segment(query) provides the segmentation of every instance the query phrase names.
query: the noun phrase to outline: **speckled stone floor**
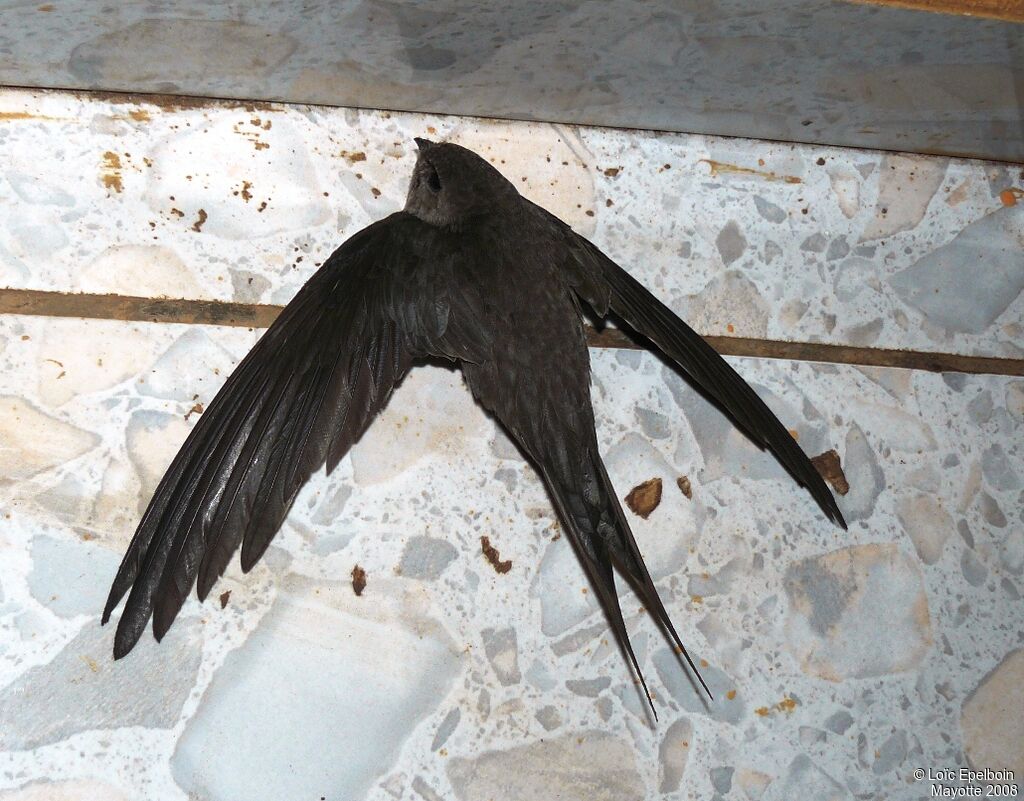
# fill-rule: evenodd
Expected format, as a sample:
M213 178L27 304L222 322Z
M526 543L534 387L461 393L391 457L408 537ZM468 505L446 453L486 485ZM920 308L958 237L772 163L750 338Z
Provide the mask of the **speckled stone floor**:
M192 600L161 645L147 637L127 660L111 662L112 631L97 622L113 571L156 482L197 417L260 332L243 328L0 314L0 800L18 799L524 799L920 799L933 785L914 771L967 767L1024 772L1024 451L1024 378L1012 375L975 375L762 359L732 360L812 456L835 448L850 488L839 500L851 530L831 528L802 490L655 357L632 349L592 349L594 402L606 461L619 495L657 479L661 499L646 519L630 512L630 522L681 636L701 660L716 700L706 705L636 599L625 593L622 606L661 719L652 720L530 466L472 401L458 373L431 366L414 370L350 458L306 486L265 559L247 576L233 566L204 606ZM452 139L482 151L529 195L597 241L703 333L1021 359L1024 353L1024 173L1008 165L740 140L292 106L204 104L183 108L56 93L0 91L0 288L283 304L343 238L402 204L417 134ZM350 576L358 564L367 584L357 597ZM488 561L481 537L499 552Z

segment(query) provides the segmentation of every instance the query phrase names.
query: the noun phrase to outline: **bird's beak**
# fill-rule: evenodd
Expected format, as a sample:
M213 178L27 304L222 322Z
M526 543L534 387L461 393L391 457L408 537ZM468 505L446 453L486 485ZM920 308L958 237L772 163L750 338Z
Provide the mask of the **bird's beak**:
M421 152L428 150L436 145L436 143L432 141L419 137L415 137L414 141Z

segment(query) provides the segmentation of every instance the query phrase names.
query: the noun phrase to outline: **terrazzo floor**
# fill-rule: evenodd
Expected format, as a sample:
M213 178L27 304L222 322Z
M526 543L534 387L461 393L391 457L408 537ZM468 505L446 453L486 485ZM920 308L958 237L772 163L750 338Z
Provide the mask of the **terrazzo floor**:
M97 622L109 583L145 504L181 441L260 331L233 327L0 315L0 799L448 799L918 799L958 781L915 780L915 770L986 768L1024 774L1024 482L1024 378L762 359L730 359L812 455L836 450L850 490L838 499L851 530L830 527L806 494L656 357L631 349L592 349L594 406L608 470L621 497L645 482L661 487L656 508L629 521L683 640L700 659L716 700L706 705L634 596L623 594L627 623L660 717L653 721L531 467L471 399L458 373L432 366L414 370L361 442L330 476L314 475L263 561L245 576L233 565L204 605L191 599L161 645L146 637L127 660L111 661L112 631ZM602 246L703 333L1021 359L1024 351L1024 171L1000 164L708 137L294 106L202 103L181 107L64 93L0 90L0 288L283 304L344 237L402 205L417 134L478 148L529 195ZM351 575L358 565L366 582L357 596Z

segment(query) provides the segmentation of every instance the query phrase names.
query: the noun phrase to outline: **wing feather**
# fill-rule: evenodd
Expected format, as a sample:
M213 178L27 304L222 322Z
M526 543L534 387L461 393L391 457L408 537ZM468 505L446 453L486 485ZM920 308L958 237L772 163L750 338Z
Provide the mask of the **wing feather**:
M103 615L104 624L127 592L128 596L115 637L115 659L131 651L152 616L155 636L160 639L172 624L194 583L200 599L204 599L241 544L242 569L248 571L265 551L306 480L323 465L332 470L382 408L417 356L455 358L474 353L474 342L462 340L450 326L452 278L450 247L440 232L401 212L366 228L342 245L307 283L231 375L190 434L158 486L117 572ZM429 295L416 291L430 285Z
M635 330L653 342L685 372L690 379L724 409L753 441L771 451L798 483L807 489L829 519L845 529L846 523L831 492L809 459L775 415L745 381L710 345L639 282L590 242L553 217L548 215L559 227L570 252L570 278L575 292L602 316L610 309Z

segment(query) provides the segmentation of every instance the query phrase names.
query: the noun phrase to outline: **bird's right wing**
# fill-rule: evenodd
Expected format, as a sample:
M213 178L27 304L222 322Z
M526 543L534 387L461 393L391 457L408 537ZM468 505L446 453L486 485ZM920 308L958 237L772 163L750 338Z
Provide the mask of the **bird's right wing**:
M474 327L467 329L467 315L451 314L452 258L436 230L401 212L366 228L343 244L295 296L225 383L201 417L160 482L118 570L103 615L104 624L125 593L130 592L115 635L115 659L125 655L135 645L152 614L155 637L162 638L198 577L198 596L204 599L240 544L242 569L247 572L266 550L302 485L324 463L330 472L369 425L418 355L473 361L486 338Z
M846 524L833 496L821 476L784 426L753 390L709 344L639 282L590 242L552 216L548 215L561 228L561 235L570 252L570 279L577 294L602 316L610 309L635 330L653 342L684 371L689 378L723 408L755 443L770 450L794 478L809 491L829 519L846 529Z

